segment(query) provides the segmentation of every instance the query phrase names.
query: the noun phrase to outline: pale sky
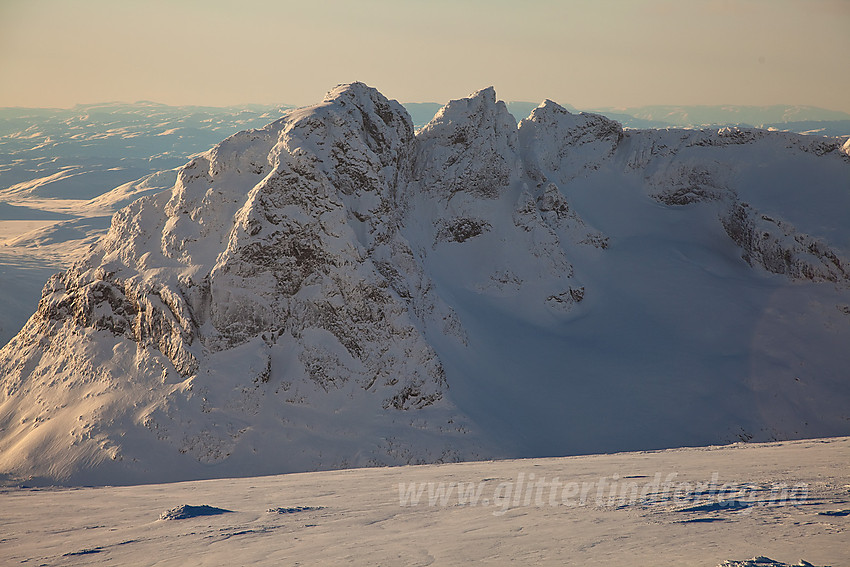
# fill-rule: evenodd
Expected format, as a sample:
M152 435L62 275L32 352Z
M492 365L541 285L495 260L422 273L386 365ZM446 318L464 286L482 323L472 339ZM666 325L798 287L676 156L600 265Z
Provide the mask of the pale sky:
M548 98L581 108L659 104L809 105L850 112L850 0L523 0L204 0L0 0L0 106L68 107L78 103L150 100L168 104L219 105L250 103L311 104L337 84L359 80L400 101L446 101L493 84L500 99L538 101Z

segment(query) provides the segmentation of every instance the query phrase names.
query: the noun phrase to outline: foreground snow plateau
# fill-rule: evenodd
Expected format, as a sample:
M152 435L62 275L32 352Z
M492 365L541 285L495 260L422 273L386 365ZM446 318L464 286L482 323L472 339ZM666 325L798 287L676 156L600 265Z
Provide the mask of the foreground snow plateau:
M547 100L518 125L491 87L450 102L416 133L404 108L363 83L337 86L320 104L288 112L263 128L239 132L164 178L132 184L102 198L104 206L133 201L114 215L107 236L94 242L68 270L49 279L36 314L0 353L0 472L8 483L128 484L371 466L573 454L850 434L850 351L850 221L850 141L750 129L629 131L602 115L573 113Z
M850 547L846 546L850 524L850 437L818 440L574 457L351 470L141 486L64 489L13 488L0 491L0 562L6 564L71 565L417 565L520 564L527 565L734 566L773 567L796 565L801 558L816 566L850 565ZM418 504L404 497L422 491Z

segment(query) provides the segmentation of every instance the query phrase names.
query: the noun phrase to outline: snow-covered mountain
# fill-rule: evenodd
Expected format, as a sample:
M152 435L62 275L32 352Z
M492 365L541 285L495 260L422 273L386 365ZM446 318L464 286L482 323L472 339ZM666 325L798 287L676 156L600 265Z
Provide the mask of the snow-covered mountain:
M0 108L0 345L5 345L23 326L37 306L41 288L49 276L70 266L80 251L106 233L113 213L134 198L173 186L177 169L192 155L207 150L226 136L247 128L260 127L281 116L282 108L274 106L249 106L222 108L176 107L144 102L132 104L115 103L77 106L67 109Z
M170 106L142 101L131 104L117 103L79 105L69 109L0 108L0 345L5 345L23 326L37 306L43 282L56 271L67 269L90 243L105 235L113 212L134 198L173 186L177 168L195 153L203 152L229 134L248 128L259 128L280 115L287 106L271 105L247 105L217 108L211 107ZM850 115L809 107L678 107L589 109L615 119L627 128L712 127L751 125L785 131L833 136L850 134ZM442 104L413 102L404 105L417 129L429 123ZM517 121L526 117L537 104L510 100L505 105ZM565 105L568 110L578 112L574 107Z
M318 105L292 111L265 127L236 134L179 169L173 188L137 199L114 215L109 232L72 267L47 282L37 312L0 354L0 469L8 478L33 477L53 482L128 483L360 466L562 454L848 434L850 430L850 351L850 263L850 141L757 130L629 131L599 114L574 114L547 100L518 125L491 88L451 102L416 134L406 109L361 83L338 86Z

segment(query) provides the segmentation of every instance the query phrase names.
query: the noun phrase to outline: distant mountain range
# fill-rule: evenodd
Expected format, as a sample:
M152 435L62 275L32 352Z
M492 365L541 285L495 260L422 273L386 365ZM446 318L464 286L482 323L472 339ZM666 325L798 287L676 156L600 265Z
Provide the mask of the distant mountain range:
M8 482L123 484L365 466L572 454L850 434L850 222L850 140L744 128L632 130L603 115L573 112L547 100L518 123L491 87L446 104L419 130L405 107L360 82L334 88L320 104L267 116L269 124L231 135L177 169L151 175L103 194L79 185L51 186L68 176L18 182L0 193L11 206L64 210L73 220L33 219L45 226L6 241L11 251L68 250L66 270L48 279L32 318L0 352L0 471ZM28 143L21 136L2 139L49 155L60 143L36 126ZM99 129L116 140L132 140L135 129L118 125ZM143 139L177 128L166 122L141 128ZM98 134L83 127L79 139L97 141Z

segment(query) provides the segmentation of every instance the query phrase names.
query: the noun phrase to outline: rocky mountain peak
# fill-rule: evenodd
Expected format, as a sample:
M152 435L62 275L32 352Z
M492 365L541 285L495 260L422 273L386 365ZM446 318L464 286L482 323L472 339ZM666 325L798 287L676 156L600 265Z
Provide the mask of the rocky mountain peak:
M600 114L573 114L548 99L517 125L491 87L450 102L416 135L405 108L360 82L337 86L317 105L294 110L262 128L240 132L183 165L172 188L134 201L115 215L109 232L80 263L46 283L38 311L0 354L0 471L12 477L40 477L49 482L142 482L330 468L626 449L846 432L850 394L844 384L850 340L846 219L847 156L845 140L813 140L764 131L628 131Z
M449 101L416 136L416 152L413 178L423 180L423 186L443 194L450 194L460 191L473 195L495 198L509 186L516 173L522 169L518 154L516 123L503 101L496 101L494 88L490 87L473 93L469 98Z
M598 169L603 162L611 156L624 136L622 125L601 115L586 113L574 114L550 100L546 100L533 110L529 117L519 123L519 137L527 165L533 177L543 180L549 179L556 172L569 179L588 171Z
M516 141L515 137L516 123L504 102L496 99L495 88L489 87L472 93L468 98L452 100L439 110L430 123L423 127L417 138L424 142L435 137L452 144L467 145L482 136L490 136L503 139L506 144L514 148Z

